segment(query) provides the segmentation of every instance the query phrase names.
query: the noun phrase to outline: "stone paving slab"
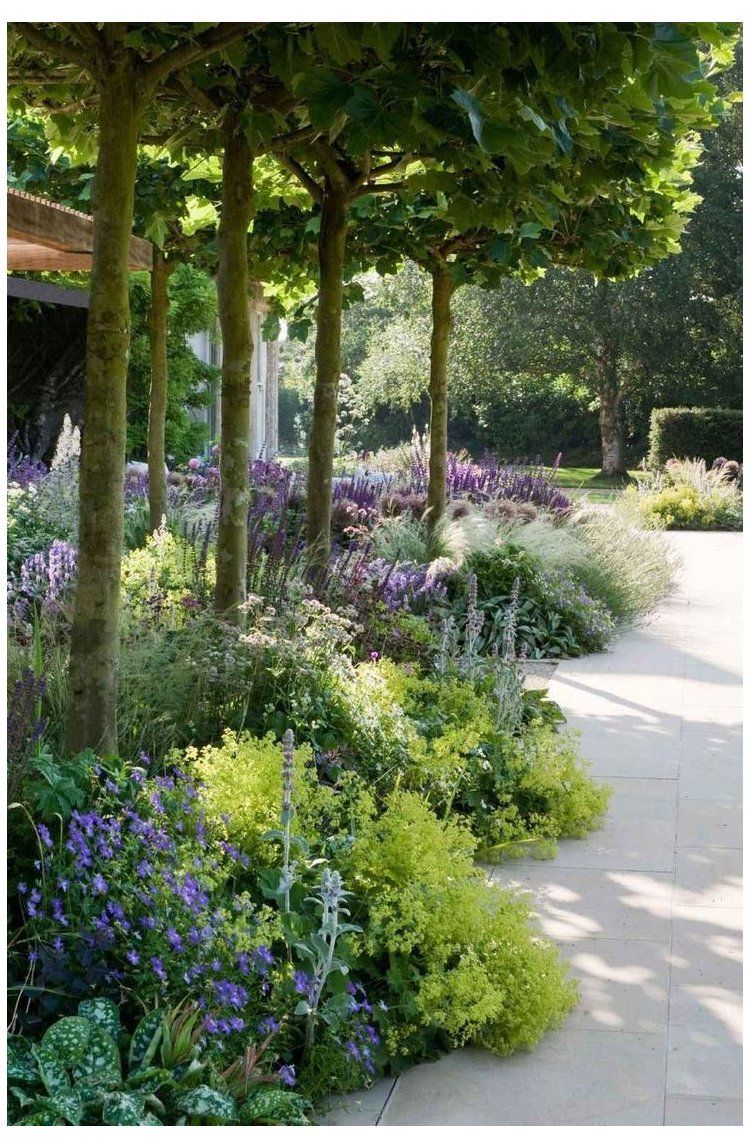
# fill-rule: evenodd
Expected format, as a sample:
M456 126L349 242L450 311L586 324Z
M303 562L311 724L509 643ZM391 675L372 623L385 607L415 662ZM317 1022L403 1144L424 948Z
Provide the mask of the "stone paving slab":
M669 537L683 564L680 583L670 601L648 623L623 635L608 652L560 664L550 690L580 734L582 752L591 759L593 774L611 784L615 793L604 827L583 841L563 842L554 860L523 859L492 869L492 880L531 894L539 929L558 943L580 981L581 1001L561 1029L547 1036L533 1052L501 1060L479 1050L463 1049L377 1086L350 1121L333 1111L326 1122L414 1126L457 1125L737 1125L741 1123L741 781L741 535L686 533Z

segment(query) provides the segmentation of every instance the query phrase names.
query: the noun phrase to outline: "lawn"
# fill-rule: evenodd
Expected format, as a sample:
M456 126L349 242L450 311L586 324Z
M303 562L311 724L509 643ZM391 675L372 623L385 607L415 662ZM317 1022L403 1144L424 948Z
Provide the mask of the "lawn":
M561 467L557 470L555 480L557 485L564 488L579 488L617 489L626 483L622 480L601 477L598 467ZM646 472L631 468L630 474L633 479L637 476L644 477Z

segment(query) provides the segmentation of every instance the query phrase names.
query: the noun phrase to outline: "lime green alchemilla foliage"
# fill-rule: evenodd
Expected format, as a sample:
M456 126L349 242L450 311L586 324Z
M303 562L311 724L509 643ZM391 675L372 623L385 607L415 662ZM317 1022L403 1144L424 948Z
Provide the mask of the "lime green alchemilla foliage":
M167 629L177 629L192 616L207 597L214 578L215 562L213 554L202 555L192 544L163 528L149 536L143 548L131 551L123 558L121 578L124 604L124 620L129 627L139 628L147 621Z
M359 895L366 922L361 943L364 954L378 962L388 987L399 994L399 1007L388 1020L383 1036L394 1066L424 1052L435 1039L455 1048L469 1041L501 1054L532 1046L549 1027L559 1024L577 997L552 944L532 936L528 927L529 909L525 903L487 882L472 860L476 843L469 832L453 821L439 820L421 796L397 792L390 798L385 814L362 827L347 863L351 885Z
M271 733L260 739L248 734L239 735L226 731L220 745L206 747L202 750L188 749L183 757L205 786L205 807L208 820L214 829L220 829L224 817L229 817L232 838L248 850L268 861L276 850L269 844L262 848L262 837L277 823L282 801L282 750ZM307 815L308 819L302 830L309 826L309 814L314 806L314 797L317 786L315 771L310 768L311 754L309 747L303 746L295 752L295 777L296 803L303 818Z

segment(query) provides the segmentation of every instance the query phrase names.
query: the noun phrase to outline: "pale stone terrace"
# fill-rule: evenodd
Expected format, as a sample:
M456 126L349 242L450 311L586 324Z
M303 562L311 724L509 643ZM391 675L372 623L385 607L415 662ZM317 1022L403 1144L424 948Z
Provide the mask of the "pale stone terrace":
M559 944L581 982L581 1002L562 1028L548 1036L533 1052L502 1060L479 1050L462 1049L348 1100L325 1119L328 1123L374 1125L741 1125L741 789L741 535L692 533L669 536L683 563L678 591L653 619L626 634L606 653L560 664L550 689L581 736L582 748L597 775L613 787L612 805L603 828L584 840L563 842L554 860L523 860L494 869L493 878L532 892L542 931Z

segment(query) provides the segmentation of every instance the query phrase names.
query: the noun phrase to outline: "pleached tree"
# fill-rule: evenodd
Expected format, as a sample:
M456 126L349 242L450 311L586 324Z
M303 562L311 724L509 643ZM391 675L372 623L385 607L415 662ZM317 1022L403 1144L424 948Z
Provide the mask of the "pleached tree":
M94 245L87 338L85 420L80 469L80 514L78 576L72 629L69 678L68 741L72 751L90 747L113 753L117 746L117 659L124 502L124 473L126 434L126 382L129 341L128 267L139 137L154 94L182 67L216 55L244 33L245 25L69 24L23 24L11 26L10 77L12 88L32 104L42 97L48 110L59 106L72 134L80 132L87 115L94 118L97 146L96 172L93 197ZM56 83L39 88L31 77L46 72ZM69 113L80 108L80 121Z

